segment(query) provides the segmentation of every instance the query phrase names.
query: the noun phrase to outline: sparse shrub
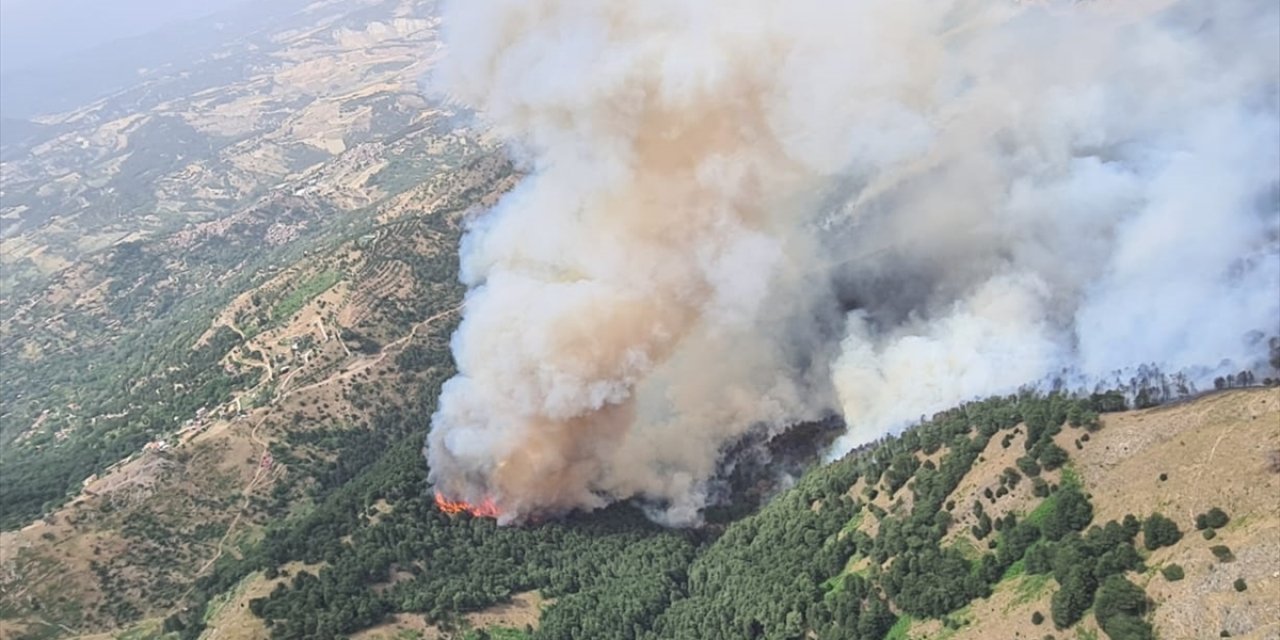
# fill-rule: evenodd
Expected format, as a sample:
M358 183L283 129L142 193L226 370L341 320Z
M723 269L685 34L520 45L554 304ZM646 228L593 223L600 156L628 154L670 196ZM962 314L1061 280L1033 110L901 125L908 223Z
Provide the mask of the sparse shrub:
M1059 629L1066 629L1080 620L1086 610L1093 604L1094 596L1094 586L1089 570L1078 566L1071 570L1051 599L1051 615L1055 626Z
M1017 459L1016 464L1019 470L1029 477L1035 477L1040 475L1041 467L1034 459L1029 456L1024 456Z
M1096 597L1095 616L1103 630L1112 640L1154 640L1154 634L1151 626L1143 620L1149 604L1144 590L1120 575L1112 575L1106 579Z
M1044 617L1042 613L1037 611L1032 614L1031 621L1034 625L1041 625L1044 621Z
M1211 553L1221 562L1230 562L1235 559L1234 555L1228 546L1224 545L1215 545L1210 548Z
M1041 525L1042 532L1045 538L1052 541L1060 539L1070 531L1083 531L1093 519L1093 508L1087 497L1072 485L1067 485L1056 494L1051 510L1046 514Z
M1154 640L1155 636L1150 624L1141 618L1133 615L1122 614L1110 618L1104 627L1104 632L1110 640Z
M1052 442L1048 442L1039 455L1040 462L1046 470L1053 470L1059 468L1068 461L1068 455L1066 451Z
M1121 525L1126 535L1131 539L1137 535L1141 529L1141 522L1132 514L1126 514L1122 520Z
M1159 480L1160 482L1164 482L1168 480L1168 474L1166 473L1163 473L1159 474Z
M1209 528L1207 528L1202 531L1202 535L1205 540L1213 540L1216 536L1216 530Z
M1248 588L1245 580L1241 577L1236 579L1233 584L1234 589L1238 592L1244 592Z
M1171 564L1162 568L1161 572L1163 576L1167 581L1174 582L1182 580L1185 576L1185 572L1181 566L1177 564Z
M1050 544L1038 543L1028 549L1025 556L1025 571L1029 574L1035 575L1040 574L1046 574L1052 572L1053 548Z
M1209 510L1206 514L1207 525L1211 528L1216 529L1224 527L1229 521L1229 517L1222 509L1215 507Z
M1182 538L1182 533L1174 522L1157 512L1148 518L1143 527L1144 543L1145 548L1151 551L1177 543Z
M982 540L991 532L993 525L991 518L987 514L983 513L978 516L978 523L972 527L971 531L977 540Z

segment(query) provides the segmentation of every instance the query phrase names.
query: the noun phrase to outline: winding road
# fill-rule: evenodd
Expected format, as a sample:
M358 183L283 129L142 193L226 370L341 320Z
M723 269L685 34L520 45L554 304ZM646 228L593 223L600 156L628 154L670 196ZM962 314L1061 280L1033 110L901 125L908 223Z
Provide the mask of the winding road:
M408 334L386 345L379 354L357 367L333 375L323 380L274 396L268 406L273 406L293 394L313 389L345 379L379 364L389 355L396 353L412 340L419 330L462 309L460 304L452 308L434 315L414 325ZM195 589L194 582L208 571L224 553L226 546L250 505L253 493L261 483L270 478L276 468L274 465L265 465L260 462L252 477L241 490L242 502L233 519L216 545L214 555L200 567L192 577L193 585L184 595L182 599L186 600ZM258 458L261 462L269 452L269 444L259 436L259 430L270 416L269 412L254 423L249 435L250 440L259 452ZM296 370L281 380L282 387L287 383L288 379Z

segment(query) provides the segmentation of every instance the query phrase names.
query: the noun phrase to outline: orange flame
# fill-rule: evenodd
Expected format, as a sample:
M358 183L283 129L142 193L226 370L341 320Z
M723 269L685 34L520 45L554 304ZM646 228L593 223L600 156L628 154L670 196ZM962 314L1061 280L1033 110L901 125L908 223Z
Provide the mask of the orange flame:
M467 512L476 517L495 518L499 517L499 510L490 498L486 498L476 506L464 501L458 501L450 500L437 490L435 494L435 501L438 508L443 512L449 515L456 515L463 512Z

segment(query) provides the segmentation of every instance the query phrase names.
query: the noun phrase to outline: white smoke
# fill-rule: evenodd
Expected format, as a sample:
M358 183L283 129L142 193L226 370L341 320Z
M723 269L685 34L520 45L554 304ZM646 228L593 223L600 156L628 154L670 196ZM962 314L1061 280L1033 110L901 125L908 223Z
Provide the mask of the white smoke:
M1016 4L974 0L724 1L468 0L448 3L441 86L514 144L530 176L469 230L462 247L463 280L471 288L453 348L459 372L444 388L428 444L431 478L446 495L471 501L492 498L508 521L639 497L674 525L696 522L722 449L755 428L775 430L837 410L850 426L839 447L848 449L934 411L974 397L1003 392L1066 369L1088 378L1144 362L1174 369L1250 366L1259 356L1255 336L1280 333L1280 14L1272 0Z

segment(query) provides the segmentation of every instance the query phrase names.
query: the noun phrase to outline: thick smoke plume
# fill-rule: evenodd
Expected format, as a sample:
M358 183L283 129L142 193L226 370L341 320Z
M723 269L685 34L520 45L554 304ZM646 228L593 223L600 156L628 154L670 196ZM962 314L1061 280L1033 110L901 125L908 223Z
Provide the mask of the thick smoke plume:
M844 451L943 407L1067 372L1087 381L1142 362L1203 375L1254 365L1262 338L1280 332L1280 15L1274 0L1017 4L986 0L777 0L602 2L595 0L458 0L445 9L448 53L438 80L450 97L477 109L527 164L528 178L469 229L462 246L463 281L471 288L453 346L459 372L444 388L427 447L432 480L445 496L474 503L490 498L507 521L639 498L672 524L696 523L722 450L745 434L839 413L850 426L838 446Z

